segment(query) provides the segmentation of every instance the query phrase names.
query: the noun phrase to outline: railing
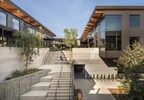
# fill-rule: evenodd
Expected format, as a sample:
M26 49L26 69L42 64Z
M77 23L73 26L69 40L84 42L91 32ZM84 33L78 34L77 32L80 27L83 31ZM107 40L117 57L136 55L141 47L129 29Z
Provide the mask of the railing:
M59 84L61 75L61 73L63 69L63 65L62 64L60 71L58 79L58 82L56 87L55 96L54 100L57 100L57 89L59 88Z
M69 100L71 100L72 94L71 96L72 91L72 87L74 90L73 78L74 80L73 71L73 59L71 63L70 74L70 78L69 91Z
M48 51L43 59L42 64L46 64L45 63L49 55L49 51Z
M45 100L47 99L49 93L48 91L45 97ZM48 87L49 89L51 87L51 83Z

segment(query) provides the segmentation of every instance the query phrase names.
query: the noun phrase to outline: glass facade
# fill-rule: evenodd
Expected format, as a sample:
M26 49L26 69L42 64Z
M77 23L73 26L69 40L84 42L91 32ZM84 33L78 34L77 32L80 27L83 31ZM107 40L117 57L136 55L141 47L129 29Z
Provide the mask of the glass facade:
M105 15L105 20L106 20L105 24L106 28L105 27L106 31L105 33L106 35L106 50L115 50L113 51L121 50L121 34L122 24L122 20L121 15L107 15L106 17Z
M129 18L130 27L139 27L140 25L140 15L130 15Z
M100 41L99 45L100 47L100 51L105 51L105 19L103 19L100 23Z
M121 31L121 26L122 28L121 21L122 23L121 16L119 15L106 15L105 18L106 23L105 21L106 25L105 23L106 29L106 31Z
M100 22L100 51L108 50L106 51L112 50L114 51L121 50L121 34L122 24L122 20L121 15L106 15L104 19Z
M29 32L33 34L35 34L35 30L29 27L28 28Z
M119 31L120 32L116 31L112 31L114 32L106 32L106 50L121 50L121 32Z
M7 20L7 15L5 13L1 12L0 13L0 25L6 26Z
M18 20L14 18L13 21L13 29L18 30L20 29L20 24L19 20Z

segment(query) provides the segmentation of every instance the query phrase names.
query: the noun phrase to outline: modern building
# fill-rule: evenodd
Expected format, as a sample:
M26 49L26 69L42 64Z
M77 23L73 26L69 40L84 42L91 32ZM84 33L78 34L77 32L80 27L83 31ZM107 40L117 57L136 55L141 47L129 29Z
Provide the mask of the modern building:
M83 32L80 38L82 45L87 45L87 47L99 47L99 55L104 58L116 58L120 56L122 50L126 48L130 43L130 45L135 41L140 41L138 42L142 45L144 45L144 6L97 6L94 10Z
M10 1L12 0L0 0L0 46L12 46L14 42L14 39L12 33L16 31L21 30L29 29L29 30L32 34L36 34L34 33L38 32L42 33L45 37L46 38L52 38L56 35L43 25L31 16L16 5L12 2Z

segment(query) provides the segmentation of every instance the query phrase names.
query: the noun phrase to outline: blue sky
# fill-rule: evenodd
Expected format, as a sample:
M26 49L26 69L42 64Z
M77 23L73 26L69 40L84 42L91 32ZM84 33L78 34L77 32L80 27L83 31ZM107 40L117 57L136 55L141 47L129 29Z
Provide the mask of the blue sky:
M76 28L78 31L78 37L80 37L91 15L93 11L96 6L105 6L103 5L112 6L120 5L131 6L136 6L140 5L143 6L144 4L144 0L12 0L13 2L41 23L53 32L59 37L63 37L64 34L63 31L64 28Z

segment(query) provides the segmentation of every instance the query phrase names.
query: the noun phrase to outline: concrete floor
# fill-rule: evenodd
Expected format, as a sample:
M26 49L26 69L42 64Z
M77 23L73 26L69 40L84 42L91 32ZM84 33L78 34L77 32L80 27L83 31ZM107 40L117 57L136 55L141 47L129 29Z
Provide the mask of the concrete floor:
M117 88L117 87L119 84L119 82L115 81L104 81L106 80L100 81L99 79L99 81L91 79L75 79L75 88L82 89L83 95L83 100L116 100L111 94L108 90L107 88Z

